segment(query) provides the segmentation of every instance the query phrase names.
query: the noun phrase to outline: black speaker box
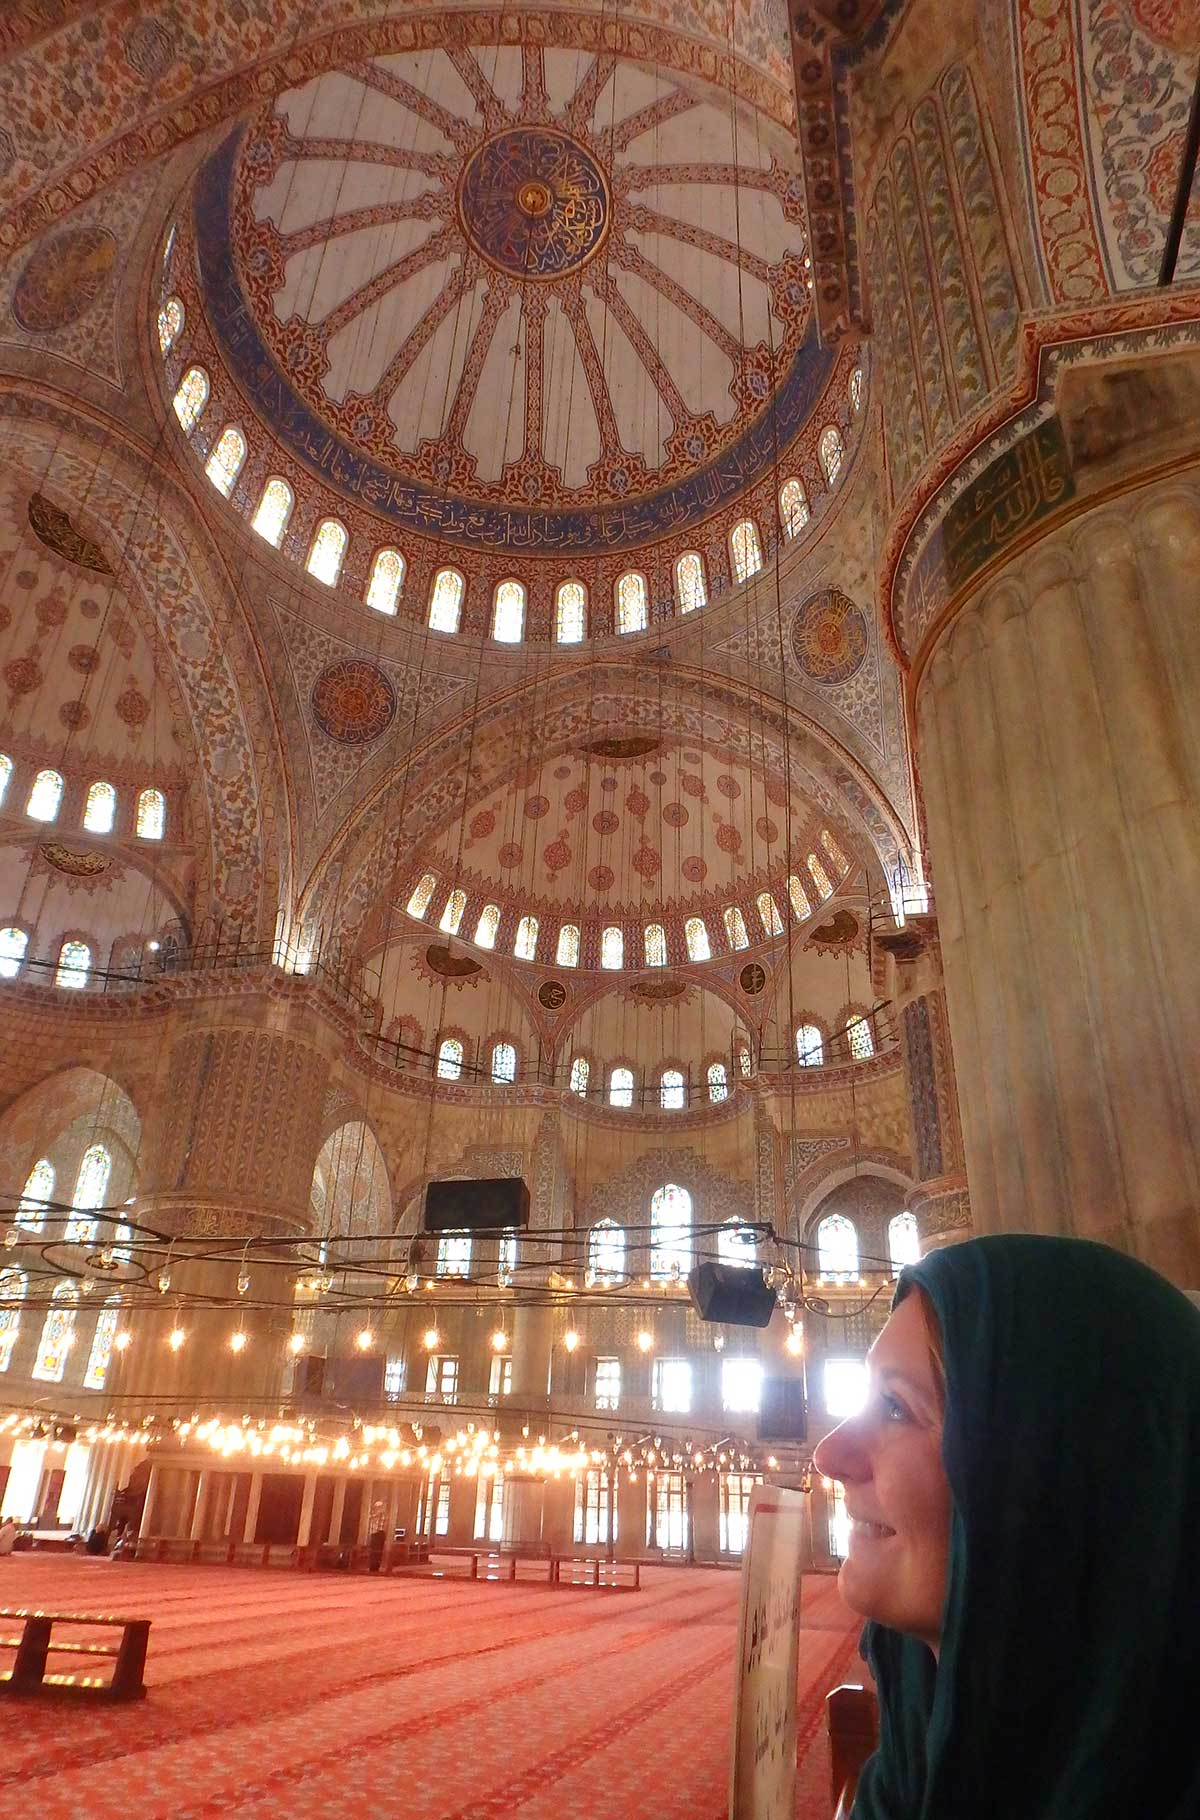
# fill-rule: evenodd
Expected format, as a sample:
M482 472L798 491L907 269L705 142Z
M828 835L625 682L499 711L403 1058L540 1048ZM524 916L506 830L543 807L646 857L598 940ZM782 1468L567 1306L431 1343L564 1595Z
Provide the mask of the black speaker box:
M470 1180L440 1180L429 1182L426 1193L424 1227L427 1232L481 1231L523 1228L528 1225L530 1202L529 1189L521 1177Z
M775 1291L766 1285L762 1270L713 1262L702 1262L689 1273L687 1286L694 1307L702 1320L762 1328L768 1325L776 1305Z
M806 1434L806 1404L803 1382L801 1378L766 1375L763 1380L758 1429L759 1439L770 1439L804 1441Z
M324 1355L307 1354L301 1356L298 1362L299 1367L294 1386L294 1394L298 1396L311 1397L318 1397L323 1394L327 1362Z

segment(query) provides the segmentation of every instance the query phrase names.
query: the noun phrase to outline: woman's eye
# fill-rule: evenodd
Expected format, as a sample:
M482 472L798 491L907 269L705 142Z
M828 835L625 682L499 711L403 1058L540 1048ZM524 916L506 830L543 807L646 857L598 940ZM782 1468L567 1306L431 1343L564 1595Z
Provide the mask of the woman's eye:
M890 1395L884 1394L882 1398L882 1404L887 1421L901 1421L906 1422L911 1419L909 1413L905 1407Z

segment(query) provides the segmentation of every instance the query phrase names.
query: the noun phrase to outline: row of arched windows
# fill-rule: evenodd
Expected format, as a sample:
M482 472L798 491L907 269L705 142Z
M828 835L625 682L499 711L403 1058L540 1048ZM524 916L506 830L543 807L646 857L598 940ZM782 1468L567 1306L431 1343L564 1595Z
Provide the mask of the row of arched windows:
M675 1064L662 1067L652 1088L638 1090L633 1067L618 1063L609 1069L604 1087L604 1096L611 1107L632 1108L636 1097L654 1096L661 1111L684 1110L696 1095L684 1070ZM511 1085L518 1079L518 1053L515 1045L507 1039L498 1039L485 1049L484 1073L494 1085ZM440 1040L436 1058L436 1079L460 1082L466 1066L466 1044L461 1037L450 1035ZM703 1065L699 1096L713 1104L727 1100L730 1090L730 1066L724 1058L715 1058ZM584 1099L594 1095L592 1059L585 1054L577 1054L571 1060L568 1077L569 1091ZM738 1070L747 1077L751 1070L749 1047L739 1046L736 1051Z
M822 1219L816 1228L817 1271L824 1279L835 1281L857 1281L863 1268L857 1231L852 1221L843 1214L831 1214ZM905 1209L890 1219L887 1229L888 1261L894 1275L907 1265L920 1261L919 1236L915 1215ZM870 1268L879 1268L878 1261L872 1260Z
M33 780L24 811L30 818L45 823L52 823L57 820L65 787L62 775L55 770L47 768L39 771ZM118 793L116 787L104 780L95 780L89 786L86 794L82 823L83 828L93 833L111 833L116 825L118 810ZM161 790L148 786L137 793L134 826L137 838L158 841L164 838L166 815L166 798ZM13 760L6 754L0 752L0 805L4 801L14 770Z
M87 986L94 964L94 956L90 944L80 937L68 936L61 941L55 962L54 985L66 989L82 989ZM25 929L16 924L0 929L0 979L12 979L17 977L26 958L29 936Z
M836 1036L844 1037L843 1053L837 1058L855 1061L868 1061L876 1054L875 1034L870 1017L862 1012L847 1016ZM796 1027L795 1040L797 1060L802 1066L823 1067L827 1060L827 1038L821 1027L813 1022L802 1022Z

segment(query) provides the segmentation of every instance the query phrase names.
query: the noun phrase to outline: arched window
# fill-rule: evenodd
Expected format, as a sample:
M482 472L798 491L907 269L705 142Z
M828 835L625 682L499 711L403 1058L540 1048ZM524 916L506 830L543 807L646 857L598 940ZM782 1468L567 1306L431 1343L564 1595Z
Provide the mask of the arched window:
M179 423L185 432L190 432L200 417L209 397L209 379L204 369L198 366L192 366L185 372L173 400L173 407Z
M205 470L207 477L223 496L228 499L246 458L247 446L245 437L237 426L227 425L211 451Z
M902 1268L920 1262L920 1244L916 1219L911 1211L905 1210L895 1215L889 1222L887 1232L889 1256L893 1274L897 1276Z
M653 923L645 926L643 935L645 964L654 967L667 965L667 949L665 928L661 924Z
M740 1074L745 1078L749 1078L752 1072L752 1058L750 1049L746 1042L738 1043L736 1052Z
M17 1222L31 1230L38 1231L43 1230L47 1209L54 1196L55 1170L48 1159L41 1158L35 1164L25 1182L16 1214Z
M839 1277L856 1277L859 1273L859 1251L856 1231L850 1220L839 1214L831 1214L820 1221L817 1231L818 1269L821 1275Z
M326 518L319 525L311 545L306 566L308 573L328 586L335 586L338 582L349 539L346 527L335 518Z
M97 780L90 785L87 794L83 822L84 828L92 832L103 833L111 832L115 822L116 802L116 789L108 782Z
M501 1287L509 1286L516 1268L517 1258L517 1239L514 1232L505 1232L500 1237L497 1249L497 1280Z
M279 549L294 507L294 496L290 485L279 476L268 478L252 523L253 530L272 546Z
M494 1084L513 1084L516 1078L517 1066L517 1058L515 1046L506 1040L493 1045L491 1063L491 1077Z
M56 986L68 989L82 989L86 987L92 961L92 954L88 944L78 939L68 939L61 944L55 978Z
M829 425L824 428L819 439L818 452L820 462L827 484L831 487L835 484L844 460L844 444L840 433L835 426Z
M514 644L522 641L524 632L526 593L525 587L518 581L510 579L500 583L495 590L493 611L492 636L496 641Z
M830 830L826 829L820 833L820 843L834 866L839 871L843 873L849 871L850 863Z
M407 905L408 914L418 919L424 919L436 887L436 880L434 875L426 873L418 882Z
M663 1111L682 1110L686 1107L686 1086L684 1074L676 1069L667 1069L662 1072L660 1079L660 1106Z
M104 1390L119 1319L119 1297L108 1298L97 1320L84 1377L85 1387L95 1390Z
M851 408L855 413L861 408L863 392L863 371L859 366L852 371L848 384L848 396Z
M668 1183L656 1190L651 1200L651 1277L658 1281L679 1280L687 1276L692 1264L692 1198L687 1190L675 1183Z
M615 1107L631 1108L633 1103L634 1079L632 1071L628 1067L618 1066L611 1070L609 1078L609 1104Z
M610 1218L603 1218L592 1227L589 1234L587 1260L587 1281L591 1284L616 1284L626 1277L625 1257L626 1242L624 1229Z
M20 1303L25 1299L27 1280L25 1273L16 1268L11 1267L0 1271L0 1373L8 1370L19 1333L20 1323Z
M46 1315L31 1376L43 1381L62 1382L68 1355L74 1339L77 1293L69 1284L60 1283L53 1292L52 1304Z
M26 930L13 926L0 930L0 978L14 979L19 973L27 949L28 937Z
M437 1061L437 1077L444 1080L457 1081L461 1076L463 1061L463 1043L457 1038L445 1038L439 1046Z
M555 625L557 642L568 644L583 641L586 636L587 590L582 582L572 580L561 583L556 592L556 608Z
M159 840L163 838L165 823L165 798L162 792L155 788L145 788L138 794L135 825L137 837L145 839Z
M709 1064L707 1071L707 1081L710 1102L717 1103L724 1101L728 1096L728 1082L727 1071L724 1061L717 1060Z
M428 628L447 633L458 633L465 587L464 576L453 568L443 568L438 571L434 578L429 601Z
M438 1277L467 1277L470 1271L471 1251L471 1238L469 1233L443 1233L439 1240L436 1269Z
M793 538L802 530L809 520L810 512L806 491L798 477L791 477L784 483L779 496L779 508L781 521L786 538Z
M748 937L741 909L737 905L725 907L723 918L727 936L730 946L734 950L743 949L748 946Z
M616 970L623 966L623 930L617 926L610 926L603 930L601 942L601 964L603 969Z
M820 1029L816 1024L806 1023L798 1027L796 1033L796 1046L798 1062L805 1066L822 1066L824 1062L824 1040Z
M105 1203L111 1172L111 1157L104 1145L94 1144L85 1151L77 1176L72 1200L73 1214L68 1220L65 1233L66 1242L89 1242L95 1238L97 1230L97 1220L90 1216Z
M847 1021L846 1029L852 1058L857 1061L871 1059L875 1053L874 1035L870 1024L865 1017L857 1016Z
M60 805L64 786L62 776L52 769L45 769L38 772L34 780L25 811L30 818L49 823L56 819Z
M787 884L790 903L797 920L804 920L811 915L811 908L808 897L802 882L798 876L792 874L788 879Z
M457 888L449 894L438 926L441 932L453 935L458 934L466 904L466 893Z
M687 919L685 926L685 939L689 961L696 962L708 961L711 957L711 947L707 927L702 917L697 916Z
M590 1064L588 1058L582 1055L578 1055L572 1060L570 1075L570 1091L581 1097L586 1097L590 1072Z
M515 958L531 961L536 958L538 935L538 918L531 916L526 916L519 921L514 948Z
M0 803L4 801L13 770L13 762L7 754L0 753Z
M165 358L178 339L185 322L185 309L179 297L171 296L164 303L158 314L157 322L158 336L161 354Z
M821 901L828 899L833 893L833 886L822 862L815 853L809 853L807 857L806 864L816 886Z
M783 925L775 899L769 891L758 894L756 902L765 937L769 939L783 934Z
M747 519L735 525L730 535L730 547L734 577L737 583L744 583L760 571L762 567L762 555L758 529L753 520Z
M708 598L703 560L698 552L687 552L678 559L675 568L676 600L679 612L685 614L706 606Z
M578 963L580 947L580 932L578 926L571 924L563 924L559 928L556 951L556 964L566 967L575 967Z
M370 608L389 615L396 614L398 599L405 577L405 562L401 554L393 548L385 548L378 551L373 562L366 598L366 603Z
M492 904L485 904L478 918L474 936L475 944L489 950L494 948L497 936L501 913L499 906Z
M753 1268L758 1263L755 1232L735 1216L723 1222L717 1234L717 1253L719 1262L741 1268Z
M639 572L631 571L621 576L616 585L616 627L618 634L629 634L645 630L648 622L648 602L646 580Z

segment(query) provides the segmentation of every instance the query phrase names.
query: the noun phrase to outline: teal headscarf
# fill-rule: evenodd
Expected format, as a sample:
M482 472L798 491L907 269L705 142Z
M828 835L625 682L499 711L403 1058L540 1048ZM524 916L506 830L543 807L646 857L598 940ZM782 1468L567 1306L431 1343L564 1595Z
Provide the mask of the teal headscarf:
M920 1285L941 1324L947 1391L942 1453L953 1497L951 1546L938 1662L924 1644L877 1624L867 1624L863 1646L881 1697L880 1747L862 1772L852 1820L1197 1820L1200 1815L1200 1311L1160 1276L1129 1257L1092 1242L1015 1235L980 1238L937 1253L901 1274L896 1301Z

